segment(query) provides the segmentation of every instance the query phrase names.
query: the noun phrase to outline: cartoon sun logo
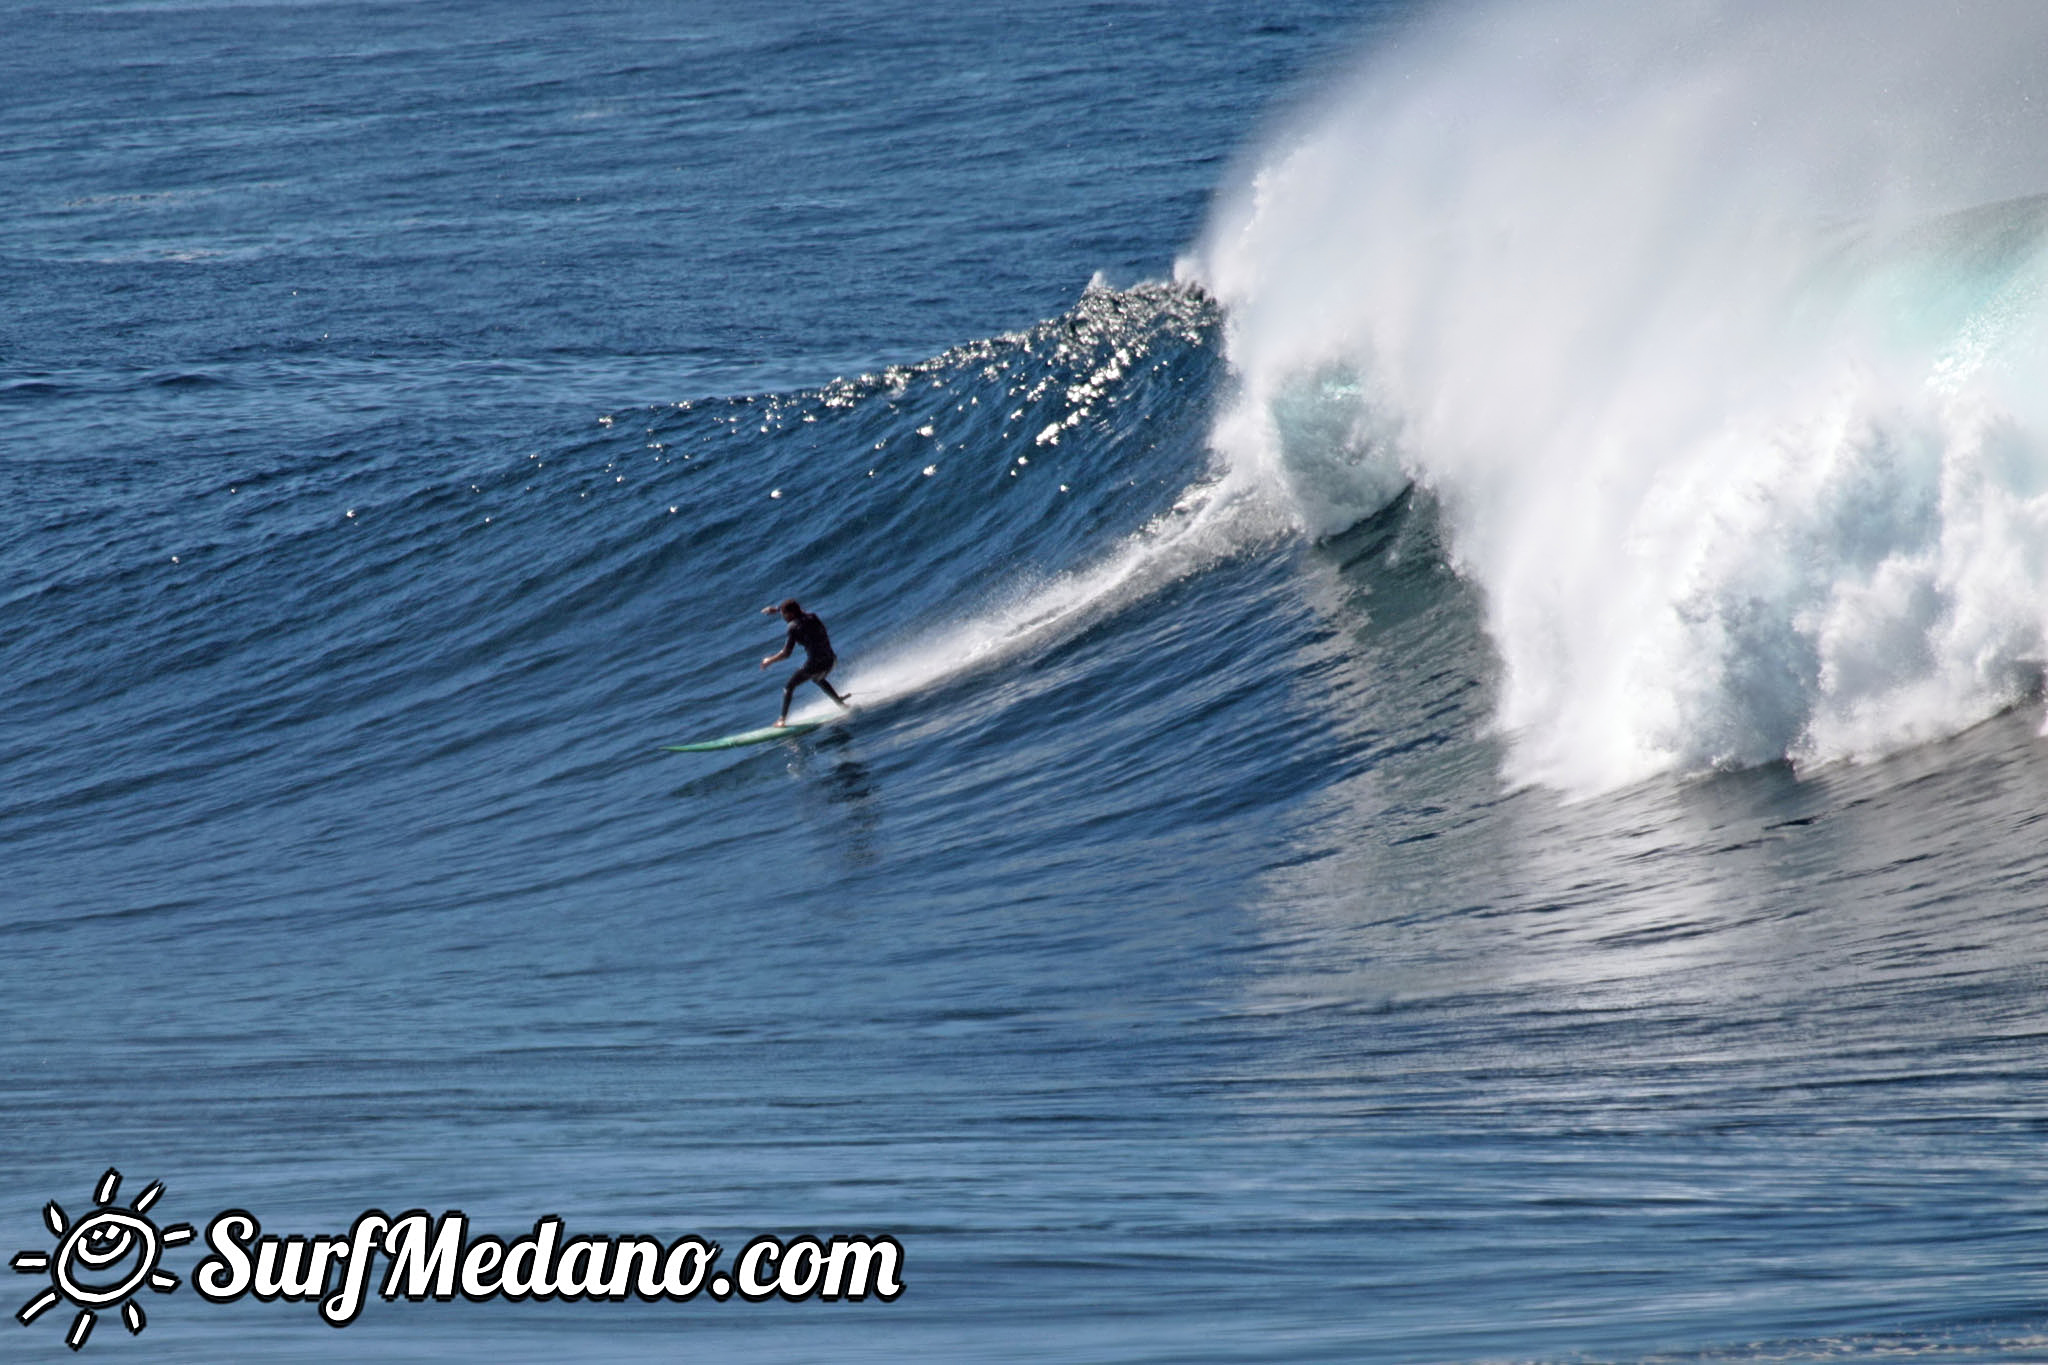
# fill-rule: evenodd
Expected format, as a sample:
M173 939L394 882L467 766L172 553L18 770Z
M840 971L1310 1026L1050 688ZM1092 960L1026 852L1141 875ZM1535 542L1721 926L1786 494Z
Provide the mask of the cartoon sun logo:
M94 1193L95 1210L73 1224L55 1201L46 1204L43 1220L59 1241L53 1254L25 1249L11 1259L12 1269L23 1274L48 1273L53 1284L26 1303L15 1316L25 1326L64 1299L80 1308L64 1340L76 1352L90 1336L98 1310L120 1304L122 1320L132 1335L141 1333L146 1325L146 1315L130 1296L146 1285L155 1292L168 1293L179 1287L178 1277L157 1268L164 1249L192 1240L194 1232L189 1224L176 1224L160 1230L145 1215L164 1192L162 1181L152 1182L124 1209L112 1207L122 1179L118 1170L109 1168L101 1178Z

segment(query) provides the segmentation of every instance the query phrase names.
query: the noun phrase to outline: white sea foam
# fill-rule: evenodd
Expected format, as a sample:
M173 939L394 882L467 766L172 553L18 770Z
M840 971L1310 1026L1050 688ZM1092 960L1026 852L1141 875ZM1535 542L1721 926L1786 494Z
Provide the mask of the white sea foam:
M1340 530L1412 478L1440 494L1459 569L1480 585L1504 668L1499 704L1514 776L1583 792L1678 768L1868 756L1965 727L2024 696L2048 651L2048 211L2028 198L2048 188L2048 6L2032 4L1516 2L1452 7L1372 60L1353 84L1278 140L1218 210L1182 272L1219 296L1241 393L1217 419L1213 440L1235 478L1272 489L1311 535Z

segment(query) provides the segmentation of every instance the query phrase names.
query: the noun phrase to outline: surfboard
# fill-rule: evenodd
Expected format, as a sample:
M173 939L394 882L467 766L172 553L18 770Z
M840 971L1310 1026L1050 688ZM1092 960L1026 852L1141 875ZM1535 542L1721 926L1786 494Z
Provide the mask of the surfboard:
M687 744L660 746L666 752L706 752L742 747L805 734L821 727L826 722L820 721L793 722L781 727L772 726L743 732L716 739Z

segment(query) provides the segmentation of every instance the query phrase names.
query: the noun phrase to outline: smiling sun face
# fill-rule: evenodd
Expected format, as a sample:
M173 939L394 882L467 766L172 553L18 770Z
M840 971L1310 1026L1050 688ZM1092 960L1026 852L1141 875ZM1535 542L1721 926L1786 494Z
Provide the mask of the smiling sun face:
M73 1223L54 1200L45 1207L43 1219L59 1243L53 1253L26 1250L16 1253L10 1264L18 1273L49 1275L52 1285L30 1299L15 1316L25 1326L63 1300L79 1309L64 1340L76 1352L86 1343L100 1310L119 1304L122 1320L133 1335L146 1327L146 1314L130 1297L144 1287L166 1294L178 1287L178 1277L157 1268L164 1249L190 1241L195 1234L189 1225L177 1224L160 1230L145 1215L164 1191L162 1182L152 1182L125 1209L113 1207L122 1180L118 1171L110 1168L95 1187L94 1211Z

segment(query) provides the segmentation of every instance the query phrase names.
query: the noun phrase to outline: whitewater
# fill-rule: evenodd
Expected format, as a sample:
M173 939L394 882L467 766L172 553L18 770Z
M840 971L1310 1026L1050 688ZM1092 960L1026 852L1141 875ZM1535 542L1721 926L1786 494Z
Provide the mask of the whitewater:
M1573 790L1602 789L1661 771L1869 757L1957 732L2037 692L2044 648L2043 333L2048 128L2037 66L2048 20L2031 4L1976 6L1963 17L1925 5L1520 5L1460 9L1377 56L1371 70L1257 164L1181 271L1214 291L1230 315L1229 351L1243 387L1215 434L1229 464L1283 490L1305 532L1340 531L1412 478L1447 504L1456 563L1481 586L1505 669L1499 723L1514 739L1513 773Z
M425 3L182 1L10 9L0 135L0 1232L18 1258L0 1355L61 1359L78 1310L37 1262L112 1189L156 1220L341 1244L417 1210L468 1241L680 1249L668 1297L362 1301L338 1331L303 1293L215 1302L195 1292L204 1236L162 1248L177 1285L102 1308L85 1352L189 1360L1741 1361L2048 1359L2043 661L2048 659L2046 16L2025 4L1050 3L1026 15L895 3L725 10L633 0ZM806 737L714 755L661 749L773 720L782 632L759 608L793 595L828 621L854 712ZM893 1299L787 1302L696 1289L761 1240L899 1250Z

